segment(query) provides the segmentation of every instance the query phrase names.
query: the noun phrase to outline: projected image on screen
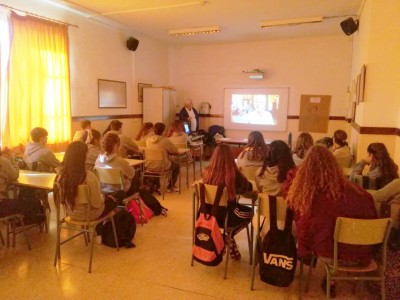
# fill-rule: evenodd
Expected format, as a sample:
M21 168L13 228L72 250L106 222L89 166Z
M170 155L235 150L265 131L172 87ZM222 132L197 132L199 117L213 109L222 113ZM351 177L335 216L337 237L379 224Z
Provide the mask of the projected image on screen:
M224 89L224 127L227 129L243 130L276 131L286 131L289 96L289 88L285 87L261 87L259 88L228 88Z
M231 123L248 124L275 125L278 123L275 117L274 119L274 114L279 108L279 95L251 94L232 94L231 109Z

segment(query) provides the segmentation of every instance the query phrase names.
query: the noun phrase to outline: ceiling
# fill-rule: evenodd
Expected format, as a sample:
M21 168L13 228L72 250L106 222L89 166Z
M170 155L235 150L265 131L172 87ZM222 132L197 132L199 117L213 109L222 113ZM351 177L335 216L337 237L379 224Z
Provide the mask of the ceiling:
M364 0L210 0L206 1L194 0L77 0L60 1L53 0L83 11L92 18L107 18L124 25L133 33L142 34L171 45L256 41L270 39L316 36L343 34L340 27L340 22L350 15L356 17ZM281 20L306 17L325 17L321 23L274 27L261 29L259 25L260 21ZM209 34L185 36L170 36L167 30L176 29L211 26L220 26L220 32L215 34ZM342 17L324 19L328 17L338 17Z

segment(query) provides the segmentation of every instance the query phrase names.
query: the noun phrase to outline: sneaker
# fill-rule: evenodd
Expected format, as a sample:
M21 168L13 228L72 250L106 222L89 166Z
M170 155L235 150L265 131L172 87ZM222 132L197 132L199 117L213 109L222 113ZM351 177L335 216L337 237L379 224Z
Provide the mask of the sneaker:
M175 187L171 187L173 188L167 188L167 192L171 193L174 192L179 192L179 188Z

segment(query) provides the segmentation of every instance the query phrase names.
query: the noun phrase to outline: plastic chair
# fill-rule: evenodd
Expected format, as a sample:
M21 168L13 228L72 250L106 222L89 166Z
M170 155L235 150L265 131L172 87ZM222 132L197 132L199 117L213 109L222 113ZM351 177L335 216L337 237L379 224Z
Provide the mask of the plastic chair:
M190 151L187 152L183 154L177 155L179 159L179 164L181 168L182 166L182 165L186 167L186 183L188 189L189 187L189 164L192 163L193 165L193 172L195 172L194 160L192 158L190 154ZM188 149L187 144L188 143L181 143L177 144L173 144L179 149ZM181 174L181 172L179 175L180 178Z
M107 220L111 220L117 251L119 251L118 240L113 216L115 214L114 210L104 217L94 220L89 220L90 196L88 185L78 185L78 194L75 200L77 205L86 205L86 221L75 220L68 216L65 204L62 204L62 199L63 195L61 185L55 181L53 190L54 196L54 200L56 208L57 236L54 263L55 267L57 263L57 260L61 261L61 245L83 234L86 246L87 246L90 241L90 254L88 272L91 273L96 230L95 229L97 225ZM79 232L78 233L62 241L61 240L61 229L65 229L75 231ZM61 217L61 204L64 208L64 212L65 216Z
M348 168L352 166L353 160L353 156L349 155L350 156L335 156L336 160L338 163L340 167L344 168Z
M166 151L161 149L150 149L146 148L145 150L144 148L144 158L146 162L145 166L145 170L143 176L144 178L148 177L149 178L156 178L163 179L163 183L162 198L164 200L166 185L166 180L172 177L172 170L170 169L166 169L162 168L161 170L156 170L150 169L147 167L147 163L155 162L161 164L159 165L164 165L164 160L165 162L168 158Z
M257 191L256 185L255 183L256 171L261 167L257 166L248 166L246 167L240 167L240 169L241 173L245 176L247 180L251 182L253 187L253 191Z
M270 197L275 197L276 199L277 221L285 222L287 205L286 200L282 197L277 197L262 193L258 193L258 206L256 216L256 235L254 240L253 249L253 259L251 281L250 289L253 290L254 286L255 272L256 265L258 264L258 250L262 240L261 234L261 230L262 230L260 221L261 217L265 218L265 222L269 222L269 218L270 214L269 209L269 201Z
M337 217L334 235L334 252L333 263L324 262L327 278L326 296L329 300L330 296L330 280L352 280L356 281L360 280L379 281L381 282L382 299L385 299L385 279L387 243L391 226L391 222L390 218L367 220L369 219L357 219ZM368 266L354 267L350 267L340 266L338 260L338 243L354 245L374 245L381 244L382 248L381 259L378 263L374 258ZM353 273L346 276L339 276L337 272L342 272ZM376 274L368 275L369 274L364 275L363 273L369 273L376 272Z
M229 257L229 251L231 243L232 237L233 232L242 227L242 225L240 225L230 228L227 227L228 221L228 212L225 218L223 231L227 238L225 242L229 244L225 246L225 255L224 278L225 280L227 277L227 273ZM193 194L192 229L192 245L194 245L194 241L195 223L200 210L200 206L199 181L193 184L195 190ZM217 192L218 186L212 185L204 184L205 190L205 203L213 205L215 197ZM219 207L223 207L227 208L228 204L228 195L225 187L222 197L220 200ZM252 257L251 252L251 247L252 241L250 240L249 229L247 225L247 234L249 246L250 258L250 262ZM192 254L191 266L193 267L194 259Z
M94 172L98 179L101 184L104 184L116 186L119 190L123 190L123 175L121 169L117 168L98 167L94 167ZM137 200L138 204L139 204L141 225L143 226L144 223L142 217L143 213L142 212L141 201L140 202L138 198L132 200ZM110 192L106 191L102 191L102 193L106 195L111 194L115 191Z

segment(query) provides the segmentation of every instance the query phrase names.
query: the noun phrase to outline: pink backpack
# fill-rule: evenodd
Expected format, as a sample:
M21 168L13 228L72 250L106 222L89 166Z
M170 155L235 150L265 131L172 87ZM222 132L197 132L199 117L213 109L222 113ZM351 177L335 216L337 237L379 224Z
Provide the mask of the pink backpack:
M223 258L224 240L215 217L217 211L224 187L222 186L218 186L217 192L211 212L206 212L205 197L205 191L204 184L200 183L200 198L201 204L200 209L200 213L195 225L193 252L193 258L197 261L205 265L212 266L217 266L221 262Z
M136 223L138 224L142 223L146 223L152 218L154 214L152 210L147 206L141 198L137 198L139 199L133 199L128 202L126 206L126 210L134 217ZM142 214L140 213L139 200L140 201L141 211L142 209Z

